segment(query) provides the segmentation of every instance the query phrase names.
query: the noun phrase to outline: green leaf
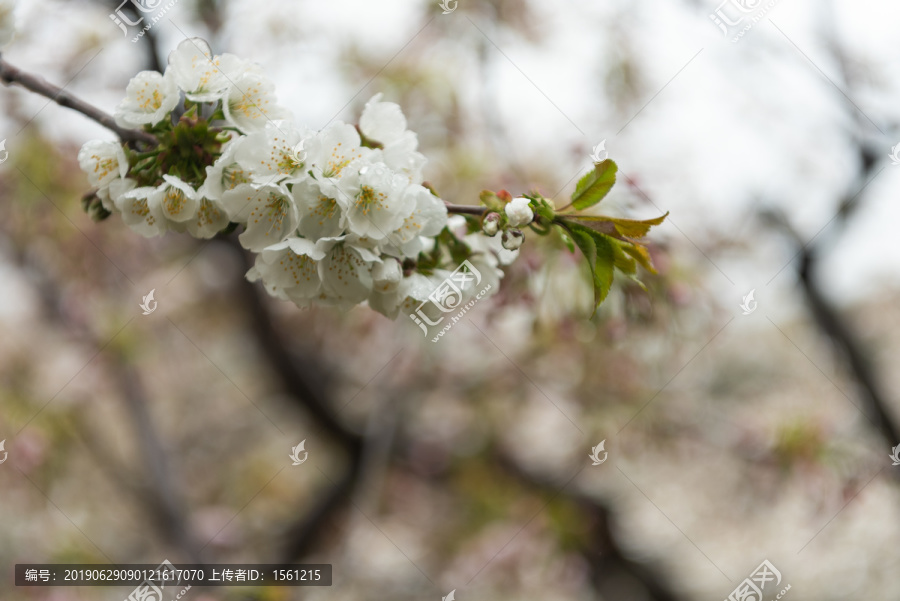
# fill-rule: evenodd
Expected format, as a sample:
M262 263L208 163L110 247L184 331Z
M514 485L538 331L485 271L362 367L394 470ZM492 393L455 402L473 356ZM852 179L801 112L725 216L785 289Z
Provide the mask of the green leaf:
M563 228L559 227L559 232L564 243L568 249L570 253L574 254L575 250L575 246L570 236L566 234Z
M581 178L572 197L572 206L577 210L584 210L599 203L608 193L616 181L617 164L609 158L595 165L593 170Z
M628 275L634 275L637 270L636 260L624 251L623 246L626 244L614 239L610 239L614 252L614 266L622 272Z
M633 238L641 238L647 235L651 227L659 225L665 220L669 213L656 218L644 220L636 220L621 218L616 218L598 215L565 215L566 218L584 222L591 223L595 229L599 227L605 230L603 233L615 233L622 237ZM608 224L605 229L601 224Z
M655 274L658 273L654 266L653 266L651 257L646 247L638 244L626 244L622 246L622 250L633 258L645 269L651 273Z
M628 275L627 277L641 288L645 293L649 293L649 291L646 285L635 275Z
M609 218L608 221L614 224L617 231L621 236L632 238L641 238L646 236L652 226L661 225L669 213L667 213L657 218L645 220L636 220L620 218Z
M609 237L601 236L595 236L596 254L596 259L594 273L594 289L596 306L599 306L607 296L610 290L613 281L614 265L614 251Z
M569 224L568 229L574 242L588 261L592 279L595 304L594 312L608 295L613 279L615 259L615 252L609 238L584 226L576 224Z
M588 228L574 224L569 224L568 228L571 234L572 240L582 253L588 262L593 275L594 264L596 260L596 246L592 235Z

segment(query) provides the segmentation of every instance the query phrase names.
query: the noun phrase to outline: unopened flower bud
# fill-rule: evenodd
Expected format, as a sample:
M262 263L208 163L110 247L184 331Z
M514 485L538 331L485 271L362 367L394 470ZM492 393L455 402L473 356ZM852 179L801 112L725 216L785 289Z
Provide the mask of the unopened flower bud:
M491 237L495 236L498 232L499 227L500 215L495 212L491 212L484 217L482 227L484 234Z
M82 199L82 207L84 211L95 223L103 220L110 216L112 213L105 208L98 194L103 192L94 192L84 196Z
M375 287L375 289L381 292L388 292L396 289L403 276L403 271L400 262L396 259L392 257L387 257L380 263L376 263L372 269L372 276Z
M524 197L513 198L506 206L505 209L509 224L514 227L519 227L531 223L534 218L534 213L530 206L530 200Z
M524 235L522 231L518 229L512 228L503 232L501 243L502 242L502 247L508 250L515 250L519 249L524 241Z

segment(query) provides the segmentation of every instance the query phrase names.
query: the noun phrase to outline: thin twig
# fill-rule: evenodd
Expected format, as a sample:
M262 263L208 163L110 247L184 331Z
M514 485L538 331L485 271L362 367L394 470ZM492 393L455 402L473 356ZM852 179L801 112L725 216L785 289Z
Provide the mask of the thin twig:
M449 213L460 214L469 214L479 216L484 215L488 210L486 207L469 205L456 205L445 201L445 205Z
M123 128L117 125L113 117L107 113L80 99L59 87L48 82L41 77L23 71L0 58L0 80L9 85L15 83L33 92L48 98L61 106L75 110L117 134L123 142L142 142L155 147L158 143L155 137L148 133L143 131Z

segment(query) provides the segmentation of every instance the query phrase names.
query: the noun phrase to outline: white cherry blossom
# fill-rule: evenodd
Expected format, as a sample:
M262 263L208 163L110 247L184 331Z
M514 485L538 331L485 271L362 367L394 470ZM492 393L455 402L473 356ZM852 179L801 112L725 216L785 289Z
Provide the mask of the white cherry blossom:
M159 189L152 187L138 187L123 194L116 200L115 204L122 216L123 221L133 230L144 237L162 236L167 230L167 222L160 205L161 195Z
M392 257L385 257L381 263L377 263L372 267L373 288L368 300L370 307L387 316L394 312L402 300L399 290L403 277L403 271L400 262Z
M336 199L326 194L319 182L312 179L307 179L293 185L292 193L300 214L298 230L301 235L314 241L328 237L337 237L343 234L345 229L343 209Z
M208 198L198 193L199 205L195 214L186 224L187 231L193 236L200 239L208 239L213 237L228 225L229 221L229 217L227 212L222 205L220 201Z
M244 248L256 252L283 241L296 230L299 220L299 215L293 199L285 189L279 186L270 184L258 188L248 184L240 184L235 188L222 194L222 205L227 210L231 220L245 225L245 231L239 236L239 240Z
M380 101L383 95L379 93L372 97L366 104L359 120L360 129L365 136L384 145L390 144L398 140L405 133L407 126L407 121L400 106L396 103Z
M439 198L433 195L430 190L420 185L412 184L404 190L403 194L413 199L413 211L403 222L400 227L391 234L388 239L392 245L396 246L401 254L406 257L414 257L424 250L427 244L424 238L436 236L447 225L447 211L445 203Z
M129 128L137 128L145 124L154 125L166 118L179 103L180 97L177 87L173 79L169 74L163 75L155 71L142 71L132 78L126 89L126 96L115 109L115 121L120 127Z
M362 147L359 134L353 126L340 122L334 122L318 133L305 148L307 153L307 160L313 168L313 172L319 180L337 180L343 176L347 167L354 162L371 156L372 150Z
M189 184L174 176L164 175L164 184L160 185L158 192L160 196L158 201L165 218L170 221L170 225L183 223L195 217L200 206L200 202L197 192L191 188ZM181 230L185 227L175 227L172 229Z
M365 301L373 289L372 265L381 261L380 257L369 250L357 244L350 237L323 238L317 242L317 248L326 253L324 259L318 263L318 271L322 284L322 293L319 297L319 302L336 305L342 308L347 308Z
M299 128L289 121L267 122L264 129L252 133L243 138L240 146L235 155L235 159L244 170L251 173L256 183L272 183L284 180L297 181L304 178L308 166L306 161L298 161L297 146L308 143L315 133L307 128Z
M427 161L426 157L417 151L418 143L417 133L407 131L393 143L384 146L382 150L383 161L394 170L405 175L415 184L421 184L423 180L422 170Z
M372 97L366 104L360 118L360 129L365 137L382 145L382 160L391 168L406 175L412 183L422 183L421 171L427 159L417 151L418 139L414 132L407 130L407 121L400 106L395 103L381 101L382 93Z
M117 178L111 182L108 186L98 189L97 196L100 198L102 206L108 211L115 213L119 211L115 204L118 199L125 193L135 188L137 184L132 178Z
M270 293L286 300L290 300L301 307L308 306L321 292L321 281L319 275L317 262L325 257L325 251L317 248L315 242L299 237L290 237L281 242L263 249L256 259L254 267L248 275L251 280L261 279Z
M199 191L201 195L212 200L220 200L225 191L233 189L243 183L250 183L252 179L252 173L237 162L236 155L238 150L245 142L248 137L238 136L225 143L222 147L222 154L212 165L206 167L206 177Z
M278 105L276 101L275 88L271 81L259 72L253 71L247 71L239 77L229 80L223 99L223 107L226 120L233 126L244 133L262 130L269 122L291 118L287 109Z
M81 168L86 174L91 185L100 188L107 186L116 179L125 177L128 171L128 163L123 149L120 143L107 141L93 140L84 144L78 154L78 161Z
M169 56L167 70L177 87L184 91L187 99L196 102L210 102L222 99L231 82L252 71L259 71L258 67L249 62L230 54L214 56L207 42L200 38L190 38L181 42Z
M346 176L341 183L340 189L342 193L338 195L337 200L344 208L350 232L358 236L381 240L403 225L405 219L411 215L415 207L415 198L403 193L408 185L407 180L382 163L362 165L357 173Z

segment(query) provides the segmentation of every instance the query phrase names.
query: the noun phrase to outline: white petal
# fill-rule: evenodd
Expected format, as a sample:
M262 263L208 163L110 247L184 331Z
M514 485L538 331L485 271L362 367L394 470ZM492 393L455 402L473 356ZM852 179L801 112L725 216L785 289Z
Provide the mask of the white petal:
M166 76L154 71L142 71L132 78L126 89L126 97L117 107L115 113L116 122L119 126L127 128L136 128L145 124L155 125L167 117L179 102L180 98L176 85L171 76Z
M251 182L252 174L237 163L235 157L237 151L246 140L247 136L237 136L221 146L222 153L212 166L206 166L206 179L198 191L200 195L213 200L220 200L224 191L233 189L240 184Z
M162 193L160 200L162 211L166 218L177 223L185 222L195 217L200 204L197 194L189 185L178 178L168 175L163 176L166 183L160 186Z
M160 207L159 198L162 194L157 188L147 187L134 189L120 196L115 204L121 213L123 221L134 231L146 237L161 236L167 229L166 220Z
M233 190L223 193L222 203L229 214L231 220L246 224L245 230L239 237L241 244L246 248L255 252L282 241L295 231L299 218L297 210L292 198L280 186L270 185L257 189L248 184L241 184Z
M110 184L115 179L125 177L128 171L128 164L122 146L117 142L94 140L84 144L80 150L78 156L79 165L86 174L91 185L98 187L103 187Z
M386 145L391 144L402 136L407 126L407 121L399 105L389 102L380 102L380 93L368 101L360 117L360 130L368 138Z
M263 129L271 121L287 119L291 117L288 110L278 105L276 101L274 85L263 75L254 71L250 71L236 78L232 78L226 90L223 104L226 120L232 125L245 133Z
M330 299L341 305L355 305L366 299L371 291L373 283L369 264L363 260L358 251L345 243L337 243L331 250L324 260L318 264L319 275L322 281L324 290Z
M300 214L299 233L305 237L314 240L325 237L332 237L339 236L344 233L344 222L343 211L337 200L324 194L319 183L311 179L308 179L293 185L292 192Z

